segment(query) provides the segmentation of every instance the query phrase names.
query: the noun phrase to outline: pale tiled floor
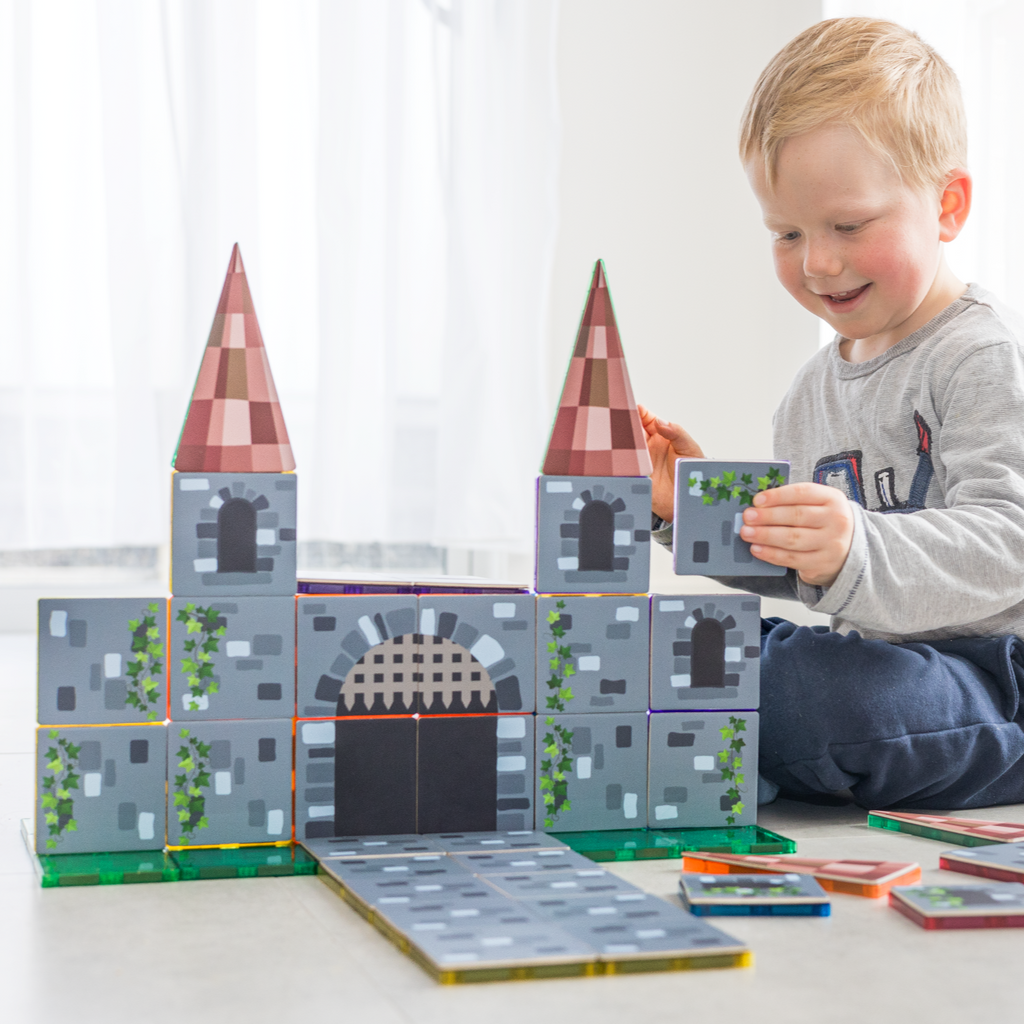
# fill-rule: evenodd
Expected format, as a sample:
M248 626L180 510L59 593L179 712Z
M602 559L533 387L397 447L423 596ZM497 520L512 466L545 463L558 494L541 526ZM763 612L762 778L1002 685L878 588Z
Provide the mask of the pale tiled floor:
M11 1024L62 1021L138 1024L323 1020L372 1024L534 1024L562 1020L576 1022L667 1021L697 1024L726 1021L847 1022L922 1020L962 1024L996 1018L1019 1019L1024 929L931 934L918 928L879 902L834 894L832 917L824 919L722 919L721 927L750 943L757 960L753 969L454 987L439 987L313 877L53 890L38 889L18 834L18 819L32 813L31 753L33 738L34 639L0 634L0 1019ZM936 870L941 843L867 829L863 811L781 803L763 810L761 823L796 839L803 854L917 860L929 881L963 879ZM678 861L624 864L614 869L651 891L674 898ZM1024 820L1024 805L977 812L978 816Z

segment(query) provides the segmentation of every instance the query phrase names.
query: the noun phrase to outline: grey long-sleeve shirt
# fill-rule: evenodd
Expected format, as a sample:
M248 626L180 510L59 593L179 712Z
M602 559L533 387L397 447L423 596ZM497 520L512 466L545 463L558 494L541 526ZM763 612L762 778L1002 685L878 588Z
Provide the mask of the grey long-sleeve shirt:
M827 589L803 585L792 570L786 577L729 577L723 583L769 596L799 599L813 610L831 615L834 630L897 642L1015 633L1024 637L1024 351L1024 321L982 288L974 286L927 324L876 358L855 365L841 358L838 338L802 366L774 417L775 457L791 460L791 481L813 481L838 487L850 497L856 520L851 549L837 580ZM657 540L670 543L671 528L656 533Z

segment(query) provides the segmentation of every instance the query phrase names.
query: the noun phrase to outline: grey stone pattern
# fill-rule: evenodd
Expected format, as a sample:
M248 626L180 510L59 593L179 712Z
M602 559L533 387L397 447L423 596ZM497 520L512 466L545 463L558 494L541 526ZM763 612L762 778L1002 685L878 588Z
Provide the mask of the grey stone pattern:
M534 821L534 796L533 791L535 744L533 715L497 715L493 717L497 745L497 765L495 803L498 832L469 836L468 847L458 845L463 842L462 834L451 833L431 838L432 849L471 848L485 842L483 849L498 848L508 849L534 847L539 841L550 847L557 841L539 838L530 830ZM336 736L334 720L297 722L295 745L295 813L296 835L304 837L308 823L333 824L336 819L335 798L335 766ZM363 838L360 842L366 857L366 843L381 841ZM386 848L389 855L401 852L397 849ZM403 842L409 837L396 837L395 843ZM336 840L325 839L320 842L337 844ZM361 847L353 844L352 851Z
M758 708L760 693L760 597L747 594L711 594L707 595L653 595L651 604L650 708L654 710Z
M168 844L193 846L281 842L291 839L292 719L177 723L169 728L167 765L168 791ZM178 752L187 739L180 735L183 730L212 748L209 759L210 786L203 791L208 827L194 830L187 844L181 844L183 829L174 806L175 778L180 773Z
M532 595L437 595L423 595L419 599L419 631L428 641L424 653L426 661L431 657L429 639L432 635L443 637L470 651L487 672L493 685L494 698L485 705L484 711L513 712L533 712L535 705L536 602ZM434 705L431 683L431 664L425 663L422 687L424 713L431 713ZM470 685L464 690L461 703L468 708L473 702Z
M612 713L608 714L561 715L537 717L537 821L543 822L545 814L539 781L547 734L553 730L547 723L549 718L572 732L571 755L574 767L567 773L569 809L557 808L552 829L557 832L640 828L647 827L647 768L648 752L647 715L643 713Z
M538 486L536 564L536 590L543 594L578 593L646 593L649 589L651 504L651 484L646 478L620 477L558 477L540 476ZM602 568L586 568L598 564Z
M163 721L165 717L167 668L166 643L167 600L155 598L101 598L43 599L39 601L38 650L38 722L46 724L103 724ZM144 641L146 629L143 620L146 615L154 615L164 649L161 672L152 675L159 684L158 697L152 708L152 719L126 702L132 678L128 674L130 664L138 655L132 651L133 639ZM155 614L148 611L149 604L158 605ZM139 624L133 632L128 626L133 620Z
M417 835L394 835L390 836L368 836L312 839L297 837L301 845L316 859L363 859L381 857L396 857L443 852L441 846L433 840Z
M728 748L729 740L723 738L719 730L730 725L730 717L744 723L744 730L738 734L744 741L741 774L744 780L738 786L743 807L742 812L734 816L736 825L753 825L757 821L758 713L750 711L713 711L709 712L664 712L650 714L649 826L653 828L718 827L728 824L732 801L725 795L732 783L722 778L720 752Z
M167 728L162 724L148 725L40 728L37 732L36 772L36 852L55 854L106 852L162 849L165 842L165 796ZM57 825L63 828L59 836L50 836L42 799L46 791L43 780L55 777L48 754L51 748L59 749L60 738L80 749L72 767L78 776L77 787L69 790L72 801L71 814L60 814ZM75 821L75 831L64 829L70 819ZM53 849L46 846L48 839L56 840Z
M353 865L348 860L328 859L320 862L321 868L333 876L370 907L402 906L427 895L436 904L466 903L495 896L495 890L467 871L456 866L441 874L419 876L414 873L395 873L402 877L392 877L391 873L375 873L353 874L347 870ZM389 865L394 858L385 858Z
M399 881L413 883L414 887L418 885L432 885L442 879L464 879L471 876L464 867L443 853L425 853L405 856L358 858L332 858L330 866L332 873L352 889L359 891L364 883L387 883Z
M604 959L621 960L653 958L669 955L698 955L705 951L710 955L744 951L744 944L680 908L650 894L636 890L632 892L615 892L608 897L554 898L532 904L534 912L556 924L568 933L592 946Z
M244 597L230 599L212 598L200 604L218 611L218 623L227 630L218 640L218 652L212 652L213 679L217 681L218 693L196 698L190 693L182 666L185 656L184 643L198 634L188 634L186 624L177 618L188 604L199 604L194 599L176 598L171 600L170 687L170 718L175 721L278 718L292 716L295 708L295 597Z
M549 964L588 962L595 958L591 947L551 923L525 915L521 907L516 917L526 917L526 923L513 925L465 922L461 927L410 933L408 937L438 968L445 969L513 966L538 966Z
M493 875L504 875L516 872L542 873L592 869L595 865L588 858L568 848L563 849L537 850L526 852L481 852L452 855L466 869L479 876Z
M561 597L538 597L537 602L537 708L544 713L548 696L555 692L547 684L552 675L548 643L557 641L551 632L550 615L556 612L566 635L556 642L571 649L575 673L568 681L574 697L565 705L568 713L595 712L639 712L648 709L649 675L650 610L648 597L565 596Z
M474 852L506 852L517 853L556 849L569 850L567 844L541 831L523 830L510 831L455 833L448 833L428 836L449 854L462 854Z
M744 474L751 474L755 490L757 478L765 476L770 466L781 470L784 483L788 482L789 462L724 462L682 459L677 461L675 487L675 515L673 537L674 573L682 575L721 576L785 576L785 567L772 565L754 557L747 542L739 537L742 509L737 498L718 500L709 505L704 503L700 483L718 477L727 472L734 472L738 482Z
M635 886L616 875L602 869L597 864L590 864L587 868L554 872L535 872L519 871L503 874L489 874L485 876L487 882L506 895L519 900L545 900L549 898L608 896L612 894L637 891Z
M538 851L543 835L496 834L515 843L530 843L531 849L408 857L328 858L320 861L320 870L332 876L365 911L385 920L440 969L479 968L491 965L527 966L533 964L654 959L666 956L696 956L745 951L744 945L677 907L643 891L563 847ZM581 860L579 868L495 873L492 859L536 858L542 853ZM486 841L496 833L471 833L458 838L464 846ZM406 842L416 837L359 837L364 845L400 838ZM455 836L426 837L444 843Z
M767 874L731 874L711 880L706 874L682 873L679 881L680 897L687 908L695 908L694 913L715 913L718 907L813 905L829 904L830 900L825 891L813 876L793 873Z
M294 595L296 590L296 511L297 479L294 474L254 473L175 473L172 478L172 591L175 595L205 599L213 597Z
M366 673L353 671L372 649L397 638L415 635L417 627L417 598L413 595L334 595L321 597L300 597L297 602L297 709L300 717L331 717L339 715L410 714L414 712L407 698L418 693L418 684L412 677L419 674L419 666L408 663L412 655L403 652L403 662L392 664L385 649L375 651ZM398 694L403 698L402 711L392 712ZM383 659L380 665L371 664L375 654ZM344 686L346 690L343 703L338 703Z

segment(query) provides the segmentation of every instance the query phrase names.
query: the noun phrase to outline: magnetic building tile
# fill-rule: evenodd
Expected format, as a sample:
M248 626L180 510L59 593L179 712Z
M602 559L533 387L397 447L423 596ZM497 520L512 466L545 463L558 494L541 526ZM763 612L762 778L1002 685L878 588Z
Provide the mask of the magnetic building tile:
M756 493L767 485L778 486L788 483L789 463L784 461L762 462L722 462L700 459L679 459L676 463L673 551L674 571L680 575L729 576L784 576L787 570L755 558L748 542L741 539L742 514Z
M760 696L760 598L747 594L711 594L707 595L653 595L651 602L650 685L650 707L655 710L718 709L732 708L757 709Z
M264 597L214 598L207 602L177 597L171 600L170 689L170 716L174 721L279 718L294 714L294 597Z
M38 639L38 721L45 724L74 725L164 721L167 696L167 601L163 598L74 598L39 600Z

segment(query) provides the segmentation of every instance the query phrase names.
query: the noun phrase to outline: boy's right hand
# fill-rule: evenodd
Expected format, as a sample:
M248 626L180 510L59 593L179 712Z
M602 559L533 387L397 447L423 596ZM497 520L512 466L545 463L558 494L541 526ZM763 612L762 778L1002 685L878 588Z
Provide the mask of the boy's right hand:
M651 477L652 485L652 511L667 523L674 519L675 461L679 457L703 458L704 454L700 447L681 426L657 418L645 407L638 405L639 415L646 434L646 442L653 466Z

